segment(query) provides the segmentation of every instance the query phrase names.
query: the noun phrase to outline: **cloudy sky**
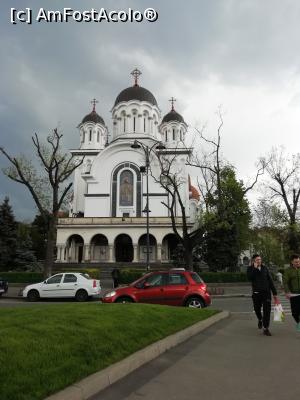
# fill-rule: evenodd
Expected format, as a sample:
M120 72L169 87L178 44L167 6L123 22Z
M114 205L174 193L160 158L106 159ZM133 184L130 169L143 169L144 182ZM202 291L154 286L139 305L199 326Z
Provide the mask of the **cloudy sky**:
M93 0L36 1L28 0L1 0L0 12L0 145L13 155L22 153L32 156L31 135L36 132L45 137L50 130L58 125L63 132L65 148L76 148L80 142L76 126L91 109L90 101L94 96L100 101L96 109L111 129L111 108L118 93L132 82L130 73L136 66L142 71L141 84L154 94L164 115L170 108L168 100L173 95L177 100L175 107L185 118L192 137L195 126L206 124L206 135L215 135L217 120L216 111L221 104L224 114L224 126L222 140L224 157L237 168L238 177L246 181L255 174L255 164L259 156L267 154L273 145L284 145L289 153L299 152L300 112L300 2L296 0L178 0L117 1ZM133 9L142 11L149 7L155 8L159 16L156 22L128 23L74 23L57 23L33 22L31 26L24 23L10 24L10 11L13 6L18 10L31 8L34 16L42 6L46 10L62 10L65 6L79 11L104 8L108 11ZM36 211L30 196L22 186L9 180L0 173L0 201L8 194L18 220L30 219ZM5 158L0 156L0 167L6 166Z

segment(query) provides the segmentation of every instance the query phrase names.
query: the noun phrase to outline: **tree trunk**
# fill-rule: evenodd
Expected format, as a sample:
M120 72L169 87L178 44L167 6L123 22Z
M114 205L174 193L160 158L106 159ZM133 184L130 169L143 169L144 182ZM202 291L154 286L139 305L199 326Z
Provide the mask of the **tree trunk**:
M300 241L300 234L299 232L296 224L290 224L288 231L288 241L290 252L298 254L299 253Z
M193 250L191 246L190 245L189 240L185 240L184 243L184 252L185 268L188 270L193 271L193 257L192 250Z
M56 241L56 237L57 231L56 233L57 223L57 218L53 216L49 216L48 223L47 245L46 246L46 257L44 265L44 277L47 278L52 275L52 270L53 266L55 249Z

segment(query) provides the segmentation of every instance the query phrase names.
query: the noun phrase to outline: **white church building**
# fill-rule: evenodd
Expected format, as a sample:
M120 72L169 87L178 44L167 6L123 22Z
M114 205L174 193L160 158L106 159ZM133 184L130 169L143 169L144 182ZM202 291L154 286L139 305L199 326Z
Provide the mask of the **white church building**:
M169 263L177 243L168 209L163 203L169 204L170 200L167 191L153 178L160 176L160 168L156 154L162 152L173 159L172 164L173 171L181 176L180 195L184 203L190 229L195 225L199 196L198 191L191 185L186 164L191 151L184 143L188 127L181 115L175 111L173 97L171 110L162 117L156 98L150 91L140 86L138 81L140 73L136 68L132 73L134 80L134 85L121 91L116 98L111 111L112 117L112 130L110 134L104 120L96 111L96 100L92 100L93 110L84 117L78 127L78 148L70 151L75 158L84 158L83 162L74 172L74 192L69 217L59 219L57 234L57 262L62 263L145 263L147 252L146 218L147 202L147 178L145 171L146 155L148 151L151 172L148 176L149 220L149 259L151 263ZM176 207L177 227L181 226L180 208ZM139 148L131 147L138 142Z

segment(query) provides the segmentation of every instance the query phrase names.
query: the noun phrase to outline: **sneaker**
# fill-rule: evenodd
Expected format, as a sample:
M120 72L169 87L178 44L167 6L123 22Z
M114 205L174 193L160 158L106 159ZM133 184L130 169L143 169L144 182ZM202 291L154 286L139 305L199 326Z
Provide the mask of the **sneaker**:
M264 328L263 333L264 335L268 336L272 336L272 335L268 328Z
M262 329L263 324L262 321L263 320L258 320L258 329Z
M299 332L300 332L300 322L298 323L297 323L296 327L296 331Z

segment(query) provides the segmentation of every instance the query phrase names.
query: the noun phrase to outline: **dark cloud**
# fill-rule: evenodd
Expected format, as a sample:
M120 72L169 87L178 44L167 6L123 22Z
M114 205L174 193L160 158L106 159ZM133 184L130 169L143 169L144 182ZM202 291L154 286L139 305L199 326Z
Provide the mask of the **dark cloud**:
M0 116L1 144L12 153L32 153L31 136L35 131L43 135L58 125L64 133L66 149L78 146L77 125L90 110L90 98L97 97L100 101L97 109L110 127L110 110L118 93L125 87L131 85L130 71L137 65L142 71L141 83L154 93L164 113L169 109L168 96L185 93L186 97L179 99L178 105L183 110L188 107L190 97L196 98L193 89L200 90L211 80L226 88L237 88L266 87L276 91L285 85L287 77L297 77L299 72L299 53L298 49L300 4L293 0L243 0L190 0L186 2L175 0L95 1L43 1L23 0L19 1L3 0L0 6L1 23L0 28L1 85L0 102ZM13 25L9 23L9 11L11 7L19 8L30 7L35 10L41 7L53 10L68 7L81 10L99 6L117 9L132 8L142 10L150 6L157 9L160 18L154 23L87 23L34 23L30 26L23 24ZM27 217L33 214L33 206L29 196L25 195L24 200L19 201L24 189L0 176L1 195L10 194L18 217ZM204 101L201 93L199 104ZM4 165L4 160L0 157L0 164Z

